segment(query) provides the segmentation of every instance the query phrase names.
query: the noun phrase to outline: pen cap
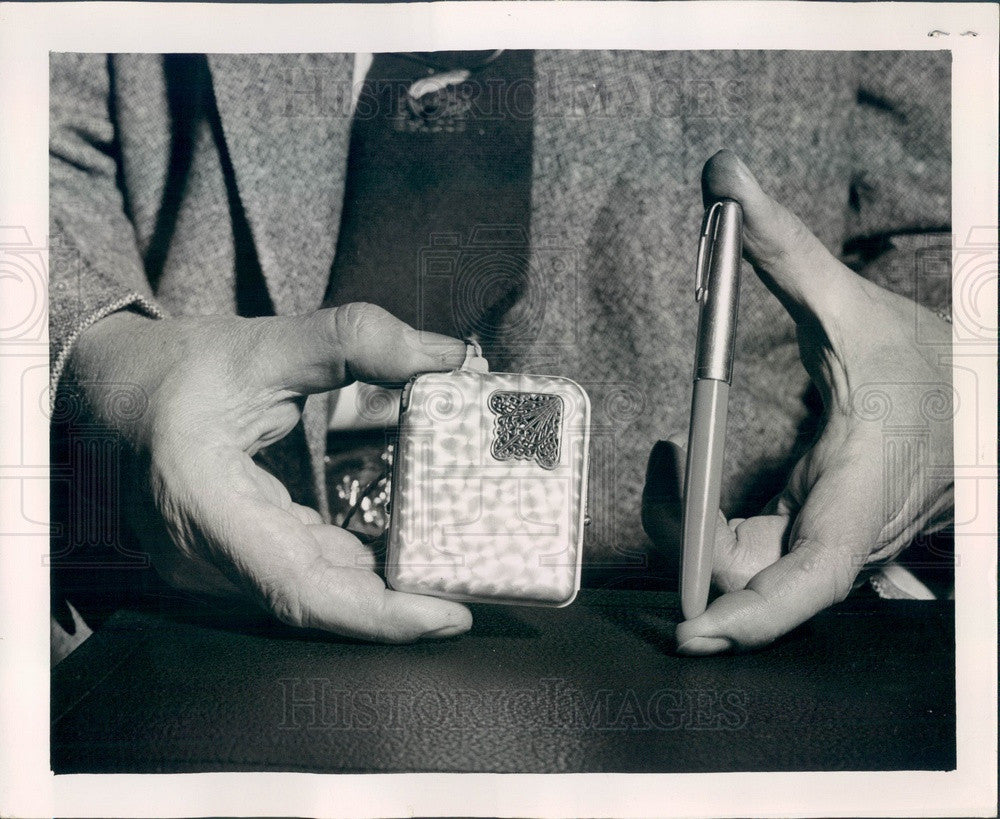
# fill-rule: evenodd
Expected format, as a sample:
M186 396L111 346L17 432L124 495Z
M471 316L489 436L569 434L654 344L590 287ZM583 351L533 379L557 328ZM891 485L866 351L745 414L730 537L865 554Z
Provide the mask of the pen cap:
M721 200L713 205L707 213L698 256L697 298L700 303L697 347L694 379L711 379L731 382L739 293L743 215L741 206L733 200Z

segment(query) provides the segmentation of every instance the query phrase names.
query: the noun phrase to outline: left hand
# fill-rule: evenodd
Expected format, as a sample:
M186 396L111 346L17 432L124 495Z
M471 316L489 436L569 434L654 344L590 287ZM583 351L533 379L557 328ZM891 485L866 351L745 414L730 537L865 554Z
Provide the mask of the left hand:
M951 326L920 306L861 277L836 260L797 218L765 194L744 164L726 150L709 159L702 177L706 202L725 197L740 201L744 210L744 252L758 274L796 321L801 360L824 400L823 428L809 451L793 469L784 490L760 516L726 521L720 513L715 546L713 583L723 592L703 614L677 626L678 651L688 654L710 654L765 645L848 595L861 568L896 557L916 536L942 528L953 513L953 479L948 470L928 468L952 464L951 367L938 356L951 342ZM889 458L884 439L884 415L866 408L865 396L885 403L895 424L929 429L927 452ZM643 510L644 524L655 542L673 525L666 518L673 511L649 485L665 477L657 471L666 443L652 460Z
M459 340L415 330L375 305L353 303L295 316L194 316L152 319L124 310L104 317L84 330L75 343L70 363L93 419L102 428L116 430L122 443L123 513L160 576L177 589L218 597L234 597L257 603L287 625L321 630L347 637L393 643L445 638L466 632L472 624L469 609L456 602L388 589L377 569L374 553L347 530L324 523L318 511L294 502L286 487L252 458L258 451L289 434L299 421L305 396L340 388L356 380L401 384L416 373L454 369L463 361L466 345ZM144 412L128 416L120 412L120 388L124 383L146 397Z

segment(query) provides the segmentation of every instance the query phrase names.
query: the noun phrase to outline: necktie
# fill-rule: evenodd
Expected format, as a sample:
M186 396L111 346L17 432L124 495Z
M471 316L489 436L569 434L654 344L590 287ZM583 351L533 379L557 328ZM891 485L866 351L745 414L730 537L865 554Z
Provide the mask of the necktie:
M344 210L325 305L364 301L378 304L417 328L457 336L476 335L487 346L504 311L515 301L524 283L527 262L530 203L533 86L531 52L508 52L457 82L448 82L454 71L436 71L409 56L376 54L359 97L350 142ZM462 66L463 54L454 51L446 55L451 64ZM409 90L415 83L431 90L417 99Z

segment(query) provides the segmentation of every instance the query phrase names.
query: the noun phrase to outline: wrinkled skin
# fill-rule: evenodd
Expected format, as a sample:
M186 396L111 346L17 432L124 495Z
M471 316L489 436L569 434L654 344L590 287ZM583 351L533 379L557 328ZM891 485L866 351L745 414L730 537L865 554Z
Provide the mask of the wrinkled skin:
M458 340L416 331L373 305L353 304L303 316L250 319L227 317L149 319L127 312L110 315L84 331L76 343L70 364L98 421L118 428L129 448L125 506L129 520L160 575L176 587L200 593L251 598L284 622L347 636L395 643L462 633L472 625L468 609L456 603L388 590L375 569L374 555L345 529L323 523L318 512L293 502L283 484L255 463L251 455L289 433L298 422L305 395L341 387L355 380L402 383L417 372L452 369L462 363L466 346ZM114 410L115 384L138 386L149 402L140 417L123 420Z
M758 517L727 520L719 515L714 556L713 584L721 593L702 614L677 626L678 651L689 654L711 654L730 649L745 650L765 645L849 594L861 569L896 557L916 536L941 529L953 515L953 480L948 469L926 467L952 464L951 367L939 355L951 343L951 325L913 302L867 281L839 263L797 218L765 194L742 161L724 150L707 162L702 179L706 202L725 197L741 202L745 215L744 255L795 320L802 362L824 400L822 427L813 445L793 469L784 489ZM651 458L642 514L647 532L663 549L677 549L678 471L684 457L677 440L659 443ZM893 424L930 429L929 457L907 464L885 462L883 415L865 404L873 400L892 411Z

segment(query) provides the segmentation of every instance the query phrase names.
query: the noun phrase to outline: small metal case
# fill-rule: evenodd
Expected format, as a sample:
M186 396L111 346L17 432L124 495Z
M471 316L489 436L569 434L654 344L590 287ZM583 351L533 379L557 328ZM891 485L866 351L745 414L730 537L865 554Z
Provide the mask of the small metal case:
M587 393L577 384L562 377L458 370L417 376L403 390L395 458L386 569L388 582L393 589L456 600L558 606L571 604L579 588L588 470L590 409Z

